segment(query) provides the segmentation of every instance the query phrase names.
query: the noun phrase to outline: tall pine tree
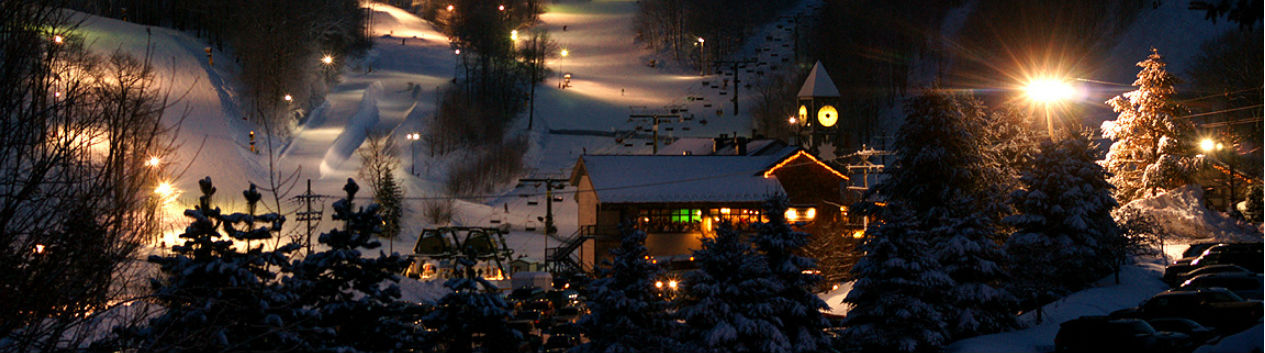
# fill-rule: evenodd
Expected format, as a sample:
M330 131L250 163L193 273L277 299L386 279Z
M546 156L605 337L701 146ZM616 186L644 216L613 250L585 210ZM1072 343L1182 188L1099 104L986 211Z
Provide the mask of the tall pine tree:
M1105 248L1116 242L1112 239L1122 236L1110 213L1117 205L1106 172L1096 161L1099 156L1097 147L1086 133L1054 142L1043 142L1029 169L1019 178L1023 188L1012 194L1012 202L1018 213L1005 220L1016 229L1005 245L1012 260L1011 272L1016 291L1022 295L1026 306L1039 305L1071 290L1079 289L1107 273L1112 268L1112 262Z
M856 281L844 301L852 306L844 322L847 327L839 341L844 351L867 352L934 352L949 339L947 319L942 306L952 281L935 260L926 234L918 230L919 226L908 211L900 209L890 203L885 208L872 207L867 213L878 216L879 221L872 224L861 247L865 254L851 270Z
M254 209L261 197L253 185L244 193L250 212L227 214L212 206L211 199L216 190L209 177L199 181L202 194L195 209L184 211L194 222L179 236L185 243L172 247L172 255L153 255L148 260L160 266L162 277L151 280L154 300L165 308L165 312L149 321L148 326L123 329L120 335L122 348L151 352L262 351L292 350L304 346L303 338L295 332L298 322L289 306L294 300L293 295L269 285L278 275L271 268L285 266L287 255L299 246L291 244L268 252L259 246L241 251L238 247L244 242L270 238L275 231L279 231L284 218L276 213L254 215Z
M1169 190L1188 184L1193 164L1191 144L1194 134L1193 124L1187 119L1178 118L1187 110L1173 100L1179 80L1166 71L1166 64L1156 50L1152 48L1152 54L1136 65L1142 68L1133 84L1137 89L1123 94L1105 102L1119 114L1116 120L1107 121L1102 124L1103 137L1114 140L1103 164L1112 175L1110 181L1117 189L1117 200L1124 203L1161 191Z
M668 314L669 305L653 285L662 273L660 267L647 261L647 251L644 245L646 235L642 232L623 227L620 247L612 250L613 259L609 266L599 270L599 278L591 283L586 291L587 303L591 313L579 322L587 334L589 342L579 347L578 352L607 353L661 352L682 350L673 338L677 325Z
M522 333L510 327L508 321L511 314L511 307L496 290L494 285L476 274L474 269L477 257L473 249L464 249L464 253L455 258L455 272L459 277L449 279L444 284L451 292L440 299L435 305L435 309L423 318L424 325L433 330L432 337L434 336L432 352L466 353L473 352L476 345L484 352L501 352L516 351L522 339Z
M783 284L772 279L768 266L762 257L756 255L749 242L744 241L739 233L726 223L718 227L714 238L703 238L701 249L693 252L700 269L687 273L684 281L685 295L678 313L685 325L681 333L682 341L690 352L789 352L792 348L791 342L779 329L781 320L775 295L782 291Z
M956 98L944 93L933 91L909 100L906 105L906 122L898 132L896 144L896 160L888 170L889 178L875 187L875 191L895 207L905 209L913 216L918 232L926 236L940 265L952 280L952 287L943 295L945 316L954 320L946 324L952 337L962 337L1001 330L1013 325L1013 296L999 286L1006 277L1003 268L1005 255L997 242L1000 216L1006 212L1001 198L993 194L998 190L988 181L998 172L985 158L982 118L983 106L971 97Z
M399 273L408 266L410 261L395 254L387 255L380 252L376 258L362 257L361 250L379 249L381 244L373 238L381 229L382 220L378 215L380 208L375 203L356 211L352 201L360 187L349 178L344 188L348 196L334 204L333 221L345 220L345 229L335 229L319 236L319 242L328 246L327 250L311 254L293 265L293 275L284 280L286 288L298 295L301 305L314 311L315 316L307 323L314 333L304 350L350 352L365 351L384 352L413 350L420 342L420 337L413 323L420 317L419 306L400 300Z
M829 350L830 341L823 331L828 325L820 310L829 308L826 303L811 291L821 280L820 276L804 272L815 268L813 259L795 254L808 243L808 234L794 231L786 222L784 213L788 207L787 199L778 196L765 204L765 214L768 218L767 222L755 225L758 233L753 239L756 249L762 253L769 267L772 279L781 283L781 290L776 293L775 311L779 317L779 328L790 344L789 352L821 352Z

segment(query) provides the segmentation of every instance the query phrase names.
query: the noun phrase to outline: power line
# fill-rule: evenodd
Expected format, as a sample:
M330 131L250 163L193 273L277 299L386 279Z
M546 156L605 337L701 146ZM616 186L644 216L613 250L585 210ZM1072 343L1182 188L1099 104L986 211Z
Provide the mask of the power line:
M1262 104L1254 104L1256 105L1246 106L1240 107L1222 110L1202 113L1176 117L1177 118L1192 118L1197 117L1231 112L1252 109L1259 108L1263 106Z
M1262 87L1253 87L1251 88L1243 89L1235 91L1209 95L1200 97L1192 98L1176 101L1178 103L1182 103L1216 97L1222 97L1227 95L1262 89Z

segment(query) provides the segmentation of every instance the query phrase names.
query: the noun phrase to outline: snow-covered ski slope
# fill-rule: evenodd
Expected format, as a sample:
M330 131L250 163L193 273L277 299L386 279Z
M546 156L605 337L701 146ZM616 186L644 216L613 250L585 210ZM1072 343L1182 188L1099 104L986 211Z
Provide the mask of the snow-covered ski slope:
M735 89L732 77L709 72L702 77L696 68L666 65L662 58L653 68L648 64L655 55L633 41L632 18L637 6L633 0L552 3L540 23L570 55L553 58L547 65L555 73L537 88L535 130L526 132L526 118L517 122L516 129L532 137L527 176L565 178L581 153L650 153L649 138L632 136L638 128L649 129L650 123L629 121L629 114L680 111L684 119L660 124L662 137L705 137L723 133L750 134L749 100L752 90L741 87L740 114L734 116L731 98ZM430 24L405 11L380 3L365 3L373 12L374 46L364 60L342 60L343 74L326 98L289 137L271 139L278 156L274 170L280 176L298 175L285 198L302 193L305 179L310 179L315 193L338 196L347 177L354 177L360 162L355 150L363 143L367 130L387 130L402 150L403 175L415 170L417 176L406 178L406 222L402 238L396 243L410 245L422 228L421 210L426 198L440 197L446 164L465 155L430 156L420 143L413 147L404 135L415 131L425 135L426 121L434 114L437 89L453 79L457 59L446 38ZM166 122L178 128L176 154L163 160L171 165L173 183L182 193L171 207L173 226L180 224L179 210L193 204L197 196L197 180L210 175L218 187L217 202L231 210L243 202L236 195L250 184L269 185L268 139L261 127L241 118L247 114L235 80L236 66L229 54L214 50L214 67L207 61L205 40L174 30L85 15L81 30L93 50L104 53L117 49L140 57L149 49L163 90L170 91L174 103L167 111ZM457 201L455 223L473 226L511 225L511 244L522 254L539 259L544 249L540 218L545 214L544 190L536 185L510 186L495 195L476 195ZM791 54L789 16L762 29L736 58L756 58L762 61L738 73L745 84L764 77ZM563 238L575 232L575 203L568 190L561 190L561 202L554 203L555 221ZM258 154L250 152L249 132L256 131ZM572 73L571 86L560 87L561 73ZM282 200L282 211L294 211L299 205ZM804 11L814 0L807 0L787 14ZM616 136L628 137L616 144Z

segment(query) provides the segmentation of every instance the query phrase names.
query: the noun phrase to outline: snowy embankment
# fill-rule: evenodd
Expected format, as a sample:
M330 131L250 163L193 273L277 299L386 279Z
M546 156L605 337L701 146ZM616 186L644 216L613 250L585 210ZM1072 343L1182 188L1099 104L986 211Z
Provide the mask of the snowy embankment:
M957 341L946 347L946 352L1053 352L1053 340L1058 331L1060 323L1086 315L1106 315L1116 310L1135 306L1142 301L1168 288L1160 279L1163 272L1163 264L1157 258L1138 258L1137 262L1122 268L1120 275L1120 283L1116 284L1113 275L1099 280L1094 287L1075 293L1044 306L1042 323L1036 322L1036 312L1029 312L1019 316L1020 324L1029 325L1026 329L981 336Z
M1260 231L1248 224L1230 217L1224 213L1204 207L1205 195L1199 185L1190 185L1154 197L1136 200L1121 207L1121 211L1135 210L1151 217L1156 221L1160 231L1170 237L1168 241L1185 242L1210 241L1261 241Z
M375 81L365 89L360 103L357 110L348 120L342 131L327 150L320 164L320 175L323 177L331 174L335 171L354 154L355 150L364 142L368 134L378 123L380 117L378 103L383 88L381 83Z

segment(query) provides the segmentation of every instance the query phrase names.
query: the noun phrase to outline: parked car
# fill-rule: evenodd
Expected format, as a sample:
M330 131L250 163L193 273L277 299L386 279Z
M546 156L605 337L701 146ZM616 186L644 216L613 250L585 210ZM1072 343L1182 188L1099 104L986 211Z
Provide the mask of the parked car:
M1248 244L1223 244L1210 248L1202 255L1191 262L1190 265L1196 268L1204 266L1230 264L1237 265L1258 273L1262 273L1262 259L1265 255L1259 243L1250 243Z
M1213 329L1202 325L1192 320L1173 317L1175 318L1160 318L1147 321L1155 330L1181 333L1189 336L1194 345L1200 345L1220 335Z
M1138 307L1119 310L1111 314L1112 317L1150 319L1174 317L1186 318L1216 329L1221 333L1231 333L1260 322L1262 313L1262 303L1258 301L1247 301L1227 289L1221 288L1204 288L1187 290L1173 290L1162 292L1145 301Z
M1054 341L1056 352L1117 352L1130 351L1155 353L1166 352L1187 352L1192 344L1189 336L1179 333L1157 331L1145 321L1138 319L1114 319L1103 316L1085 316L1062 323Z
M1224 244L1220 242L1202 242L1200 243L1191 244L1182 254L1182 258L1188 258L1192 259L1197 257L1201 255L1208 249L1217 245Z
M1262 269L1262 243L1224 243L1211 246L1195 257L1187 257L1177 260L1171 265L1167 266L1162 279L1171 286L1176 286L1182 282L1178 276L1183 273L1189 272L1209 265L1238 265L1252 271L1260 273Z
M1248 272L1250 273L1217 273L1201 275L1192 278L1184 282L1179 289L1185 290L1203 288L1212 288L1219 287L1227 289L1245 299L1258 301L1262 299L1262 290L1265 284L1260 275Z
M1233 265L1208 265L1177 275L1177 283L1180 284L1193 277L1206 274L1221 273L1251 273L1253 272L1241 266Z

